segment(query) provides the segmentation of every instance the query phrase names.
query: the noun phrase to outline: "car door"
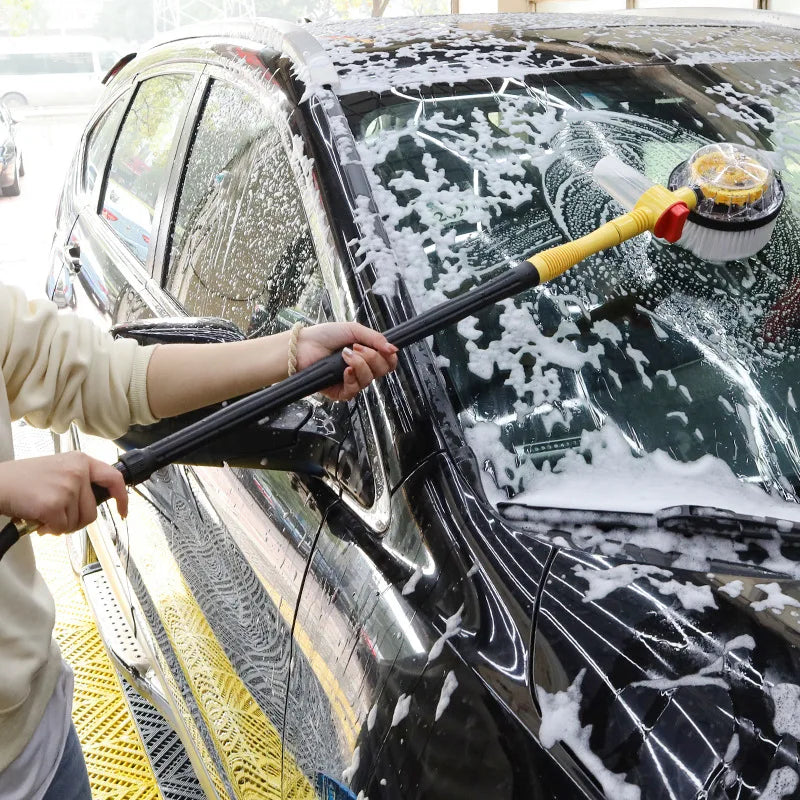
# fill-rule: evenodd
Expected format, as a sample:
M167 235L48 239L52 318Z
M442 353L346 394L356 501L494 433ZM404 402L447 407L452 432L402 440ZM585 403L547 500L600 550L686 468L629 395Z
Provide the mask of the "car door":
M190 132L201 95L196 93L202 72L200 64L142 74L141 79L108 99L88 133L66 185L59 212L59 232L54 243L49 291L55 300L106 328L119 322L164 315L165 311L151 278L160 219L173 165L181 163L186 144L183 134L185 125ZM176 720L197 773L209 791L224 797L231 789L220 776L212 739L207 733L199 709L191 704L180 661L145 589L128 545L131 532L154 529L163 521L149 492L133 495L131 527L117 516L111 503L103 505L91 533L91 548L83 540L73 541L77 566L100 560L122 611L158 673L147 677L159 694L168 692L169 717ZM73 430L59 438L60 450L79 449L111 464L119 453L115 443Z
M282 773L303 785L292 756L283 752L293 622L306 563L322 523L324 509L298 476L284 472L224 468L184 467L169 470L169 477L151 484L149 500L157 510L157 523L132 537L131 556L142 588L164 627L192 699L204 721L220 767L238 796L280 793ZM276 88L235 85L228 74L209 69L210 77L174 208L165 260L164 297L176 313L229 319L249 338L287 329L297 318L312 324L331 315L311 232L290 157L292 145L286 121L286 101Z
M157 299L150 290L155 238L171 165L178 151L180 136L200 75L199 67L189 66L170 72L145 76L135 86L125 88L109 102L91 129L68 186L76 219L60 220L60 231L51 255L51 273L55 278L47 292L60 304L73 306L79 315L89 317L106 329L117 321L123 308L123 319L131 319L131 305L137 306L137 316L146 317L161 312Z

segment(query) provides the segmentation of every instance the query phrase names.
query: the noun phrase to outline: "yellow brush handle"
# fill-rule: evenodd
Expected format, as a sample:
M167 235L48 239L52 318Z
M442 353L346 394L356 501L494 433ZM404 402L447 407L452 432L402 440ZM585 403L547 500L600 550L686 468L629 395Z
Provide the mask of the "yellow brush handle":
M661 216L669 207L678 203L684 203L692 211L698 202L694 190L686 186L671 192L661 185L654 185L639 198L633 210L626 214L611 220L588 234L576 240L562 244L536 254L528 259L536 268L543 282L551 280L590 255L617 245L646 231L652 231Z

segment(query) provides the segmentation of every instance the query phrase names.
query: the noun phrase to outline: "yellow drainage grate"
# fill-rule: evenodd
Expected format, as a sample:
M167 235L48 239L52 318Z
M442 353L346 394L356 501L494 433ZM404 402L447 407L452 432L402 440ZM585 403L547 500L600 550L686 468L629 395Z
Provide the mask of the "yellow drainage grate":
M128 710L118 678L106 654L77 578L71 568L63 537L34 536L34 545L38 567L55 598L56 606L55 636L64 657L70 664L75 674L75 687L73 717L86 759L94 800L161 800L161 795L137 730Z

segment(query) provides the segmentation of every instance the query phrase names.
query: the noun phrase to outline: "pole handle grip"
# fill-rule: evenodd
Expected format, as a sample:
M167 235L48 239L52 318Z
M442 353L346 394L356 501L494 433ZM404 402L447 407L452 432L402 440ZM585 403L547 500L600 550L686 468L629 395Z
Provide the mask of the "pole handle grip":
M23 536L31 534L37 531L41 526L41 522L21 519L15 519L8 522L0 531L0 561L9 549ZM91 488L97 503L99 504L109 499L110 495L105 487L92 483Z

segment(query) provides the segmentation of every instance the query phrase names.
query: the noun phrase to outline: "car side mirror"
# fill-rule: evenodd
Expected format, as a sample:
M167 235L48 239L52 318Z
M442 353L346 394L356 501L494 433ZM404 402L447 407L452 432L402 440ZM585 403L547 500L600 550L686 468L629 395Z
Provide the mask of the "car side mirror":
M256 422L227 433L182 459L181 464L219 466L223 464L245 468L277 469L309 474L337 474L340 448L350 432L349 417L344 408L341 414L331 414L326 406L306 400L289 405ZM162 343L197 343L235 341L245 338L234 324L220 318L161 318L117 325L110 330L113 336L133 339L143 345ZM146 426L133 426L116 443L124 449L139 448L150 444L206 416L222 406L216 404Z
M119 324L112 327L110 333L115 338L130 338L142 345L169 343L194 343L227 342L243 340L245 336L234 323L224 319L215 317L182 317L168 318L160 317Z

